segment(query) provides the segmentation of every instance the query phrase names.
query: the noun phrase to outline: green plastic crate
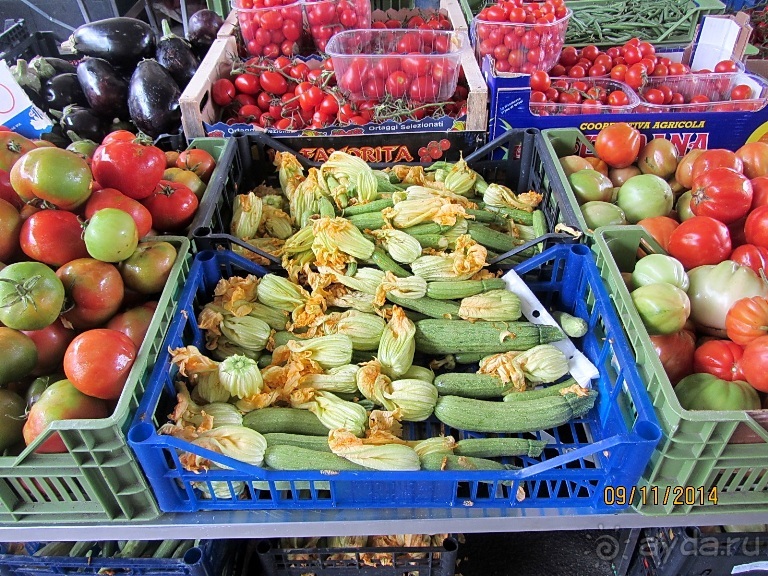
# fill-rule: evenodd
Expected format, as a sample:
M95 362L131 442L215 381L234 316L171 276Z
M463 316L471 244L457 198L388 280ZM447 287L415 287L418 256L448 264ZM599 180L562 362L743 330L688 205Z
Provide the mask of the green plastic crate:
M709 15L721 14L725 12L725 5L718 0L691 0L686 17L668 28L663 37L659 38L641 38L658 46L686 45L694 40L698 23L704 16ZM475 15L488 3L493 3L486 0L459 0L465 17L470 24ZM568 7L572 9L574 16L578 17L580 8L595 6L596 4L609 5L614 0L577 0L566 3ZM609 43L594 42L597 47L608 47L615 44Z
M593 249L600 272L624 325L630 344L636 354L638 370L646 385L664 436L654 452L635 493L634 508L644 515L684 515L702 513L768 512L768 410L748 411L691 411L682 409L620 274L633 271L638 247L655 252L664 252L644 229L638 226L605 226L595 231ZM717 505L710 499L714 494L717 498Z
M549 154L558 178L553 178L553 186L560 186L560 197L566 198L574 213L580 229L584 233L582 237L587 243L591 243L593 232L587 225L585 221L573 190L558 159L570 155L580 155L581 148L586 148L591 155L595 155L594 147L578 128L563 128L561 129L548 129L541 132L545 150Z
M125 436L133 413L137 407L174 313L177 298L189 271L190 242L186 237L164 236L155 239L171 242L177 249L177 257L166 285L158 300L158 305L123 391L110 417L99 419L63 420L54 423L18 456L0 456L0 524L41 523L66 523L71 524L118 520L151 520L159 515L159 510L133 452L129 449ZM60 434L69 452L60 454L35 454L34 450L53 433Z

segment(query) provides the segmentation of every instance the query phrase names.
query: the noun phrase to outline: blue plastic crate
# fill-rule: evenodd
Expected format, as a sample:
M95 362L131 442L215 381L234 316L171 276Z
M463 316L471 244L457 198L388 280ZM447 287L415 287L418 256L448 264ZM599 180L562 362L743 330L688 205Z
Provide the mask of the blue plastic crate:
M15 555L0 551L0 573L4 576L26 576L119 574L123 573L138 576L232 576L237 541L219 540L204 540L197 546L190 548L181 559L153 558L115 558L85 557L31 556L42 543L31 548L27 545L27 552L31 555Z
M512 436L548 439L550 443L539 458L519 457L508 461L524 468L507 471L417 471L413 472L345 471L331 476L320 471L276 471L255 467L156 432L175 403L174 378L177 370L171 365L169 349L191 344L203 348L204 338L195 321L198 306L211 300L214 286L220 278L246 274L264 275L264 269L229 251L202 251L196 255L174 319L129 434L129 441L150 482L161 509L167 512L191 512L199 510L431 507L460 507L525 508L566 507L584 511L617 511L629 504L614 498L606 505L603 490L624 486L629 494L648 462L661 433L649 399L635 367L635 361L588 248L583 245L559 245L545 251L515 268L546 306L563 310L587 320L590 330L575 343L599 369L600 377L592 383L600 392L594 408L584 417L553 430ZM409 425L405 434L414 440L445 432L458 439L483 435L448 429L436 421ZM187 472L180 464L178 451L192 452L212 461L220 468L201 473ZM518 502L517 493L522 485L526 498Z
M727 12L737 12L741 10L747 10L755 8L761 8L766 6L766 0L724 0L725 6Z

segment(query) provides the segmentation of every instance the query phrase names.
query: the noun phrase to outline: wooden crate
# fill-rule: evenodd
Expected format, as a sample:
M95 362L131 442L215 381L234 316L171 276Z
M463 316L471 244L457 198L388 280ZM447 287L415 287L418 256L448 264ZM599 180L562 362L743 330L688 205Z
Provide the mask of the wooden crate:
M218 119L220 110L213 102L210 93L213 82L219 78L228 76L231 69L231 64L237 53L237 26L236 11L233 10L219 31L217 40L212 45L193 78L180 97L180 104L184 133L187 138L201 137L206 135L202 122L212 124ZM488 124L488 89L472 50L465 51L462 60L462 65L469 89L467 104L468 110L465 129L469 131L486 131ZM440 0L440 8L446 12L455 30L466 31L467 25L458 0ZM374 20L379 12L392 14L403 11L393 6L385 10L378 8L374 13ZM373 4L392 4L391 0L382 0Z

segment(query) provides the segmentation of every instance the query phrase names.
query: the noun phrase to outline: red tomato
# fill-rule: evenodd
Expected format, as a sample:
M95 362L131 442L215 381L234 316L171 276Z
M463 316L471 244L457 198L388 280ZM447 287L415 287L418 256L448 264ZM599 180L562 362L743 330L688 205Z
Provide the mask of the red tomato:
M743 367L743 360L744 348L729 340L710 340L705 342L695 350L693 369L694 373L708 373L727 381L744 380Z
M763 205L756 208L748 214L745 224L745 236L747 243L763 247L768 248L768 205Z
M183 169L192 171L204 182L208 183L216 165L216 161L210 153L200 148L191 148L180 153L176 163L177 167Z
M22 220L18 210L10 203L4 200L0 199L0 262L9 262L10 258L16 255L19 247L19 234L22 227Z
M714 72L719 73L728 73L737 72L738 68L736 62L729 60L724 60L716 64L714 68Z
M83 228L82 223L74 213L61 210L42 210L30 216L22 225L19 238L22 251L29 257L49 265L58 267L73 259L87 257L88 253L83 238Z
M32 374L36 376L49 374L58 369L63 360L66 349L76 335L75 330L67 327L63 324L61 318L57 318L53 323L42 329L31 331L21 331L32 339L36 346L38 355L37 362Z
M715 168L720 167L730 168L740 173L743 171L743 162L737 157L735 153L724 149L713 149L706 151L697 157L694 161L691 173L692 180L695 181L697 177Z
M625 122L611 124L599 132L595 144L595 149L598 157L612 167L617 168L623 168L632 164L636 159L640 149L641 141L640 132Z
M98 147L94 155L91 166L94 177L103 188L114 188L131 198L138 200L145 198L152 194L157 184L162 177L166 164L165 152L154 146L146 146L130 141L119 141Z
M659 244L665 251L668 251L669 241L672 232L679 226L679 222L667 216L658 216L640 220L636 223L643 227Z
M94 328L105 323L115 315L122 303L124 295L124 284L121 276L115 265L90 258L80 258L69 262L57 270L56 274L63 283L70 308L61 316L77 330Z
M152 217L148 210L139 202L126 196L116 189L110 188L104 188L91 194L86 204L84 214L87 219L91 218L95 212L104 208L116 208L124 211L130 214L134 220L137 227L139 238L146 236L150 231L152 227Z
M137 136L133 133L127 130L117 130L107 134L101 142L102 145L106 145L114 142L125 141L132 142L136 140Z
M752 209L755 209L756 207L768 204L768 176L763 176L752 179L751 182L753 190L753 194Z
M719 167L707 171L694 178L691 202L691 211L698 216L709 216L727 224L734 222L745 216L749 212L752 201L752 187L749 180L744 175L729 168Z
M727 312L725 321L726 333L731 340L739 345L746 346L752 341L762 336L768 335L768 299L759 296L740 299L736 301Z
M234 84L228 79L222 78L215 81L212 86L211 94L215 103L220 106L226 106L232 103L236 95L236 89Z
M760 270L768 271L768 248L751 244L744 244L734 249L729 258L739 264L750 268L760 276Z
M147 332L156 308L157 302L152 301L139 306L125 311L113 317L106 326L106 328L119 331L128 336L134 344L138 352Z
M647 79L647 71L644 65L640 63L637 63L630 66L627 70L624 76L624 82L634 89L639 90L645 83Z
M0 169L8 173L16 161L20 158L27 152L37 147L34 142L21 135L11 131L0 132Z
M695 343L695 338L692 332L687 330L683 330L679 332L666 335L653 335L649 337L661 361L667 375L673 385L686 376L693 373L693 367Z
M428 76L421 76L415 78L411 83L408 93L411 100L418 102L434 102L437 98L441 85L432 78Z
M412 77L423 76L429 72L430 68L430 59L426 57L417 55L409 55L401 59L401 68L407 75Z
M194 193L184 184L164 180L160 180L153 195L143 201L144 206L151 212L154 227L159 231L164 232L181 231L191 223L198 206L198 200Z
M718 220L705 216L693 216L680 224L670 235L668 247L670 254L681 262L686 270L705 264L716 264L728 258L732 250L730 235L727 226Z
M750 342L745 348L741 361L742 370L746 381L756 389L763 392L768 392L768 336L762 336Z
M105 329L95 329L84 332L76 337L67 348L64 358L64 372L74 387L83 393L100 399L115 399L119 398L136 356L136 349L130 338L124 334L115 330Z
M406 95L410 84L410 80L404 71L398 70L389 75L390 76L386 79L385 88L386 92L394 98L401 98Z
M272 71L263 71L259 77L259 82L262 89L274 95L283 95L288 89L288 83L285 77L280 73Z
M743 172L746 177L750 179L768 176L768 143L762 142L751 142L744 145L736 151L736 156L743 162Z
M545 71L537 70L531 76L530 81L530 85L531 89L536 91L545 92L550 88L551 82L549 75Z

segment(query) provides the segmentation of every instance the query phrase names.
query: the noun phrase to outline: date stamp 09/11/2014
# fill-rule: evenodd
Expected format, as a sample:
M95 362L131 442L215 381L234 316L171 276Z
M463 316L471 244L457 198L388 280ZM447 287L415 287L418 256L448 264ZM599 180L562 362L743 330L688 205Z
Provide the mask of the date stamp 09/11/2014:
M623 486L606 486L603 491L604 504L609 505L624 506L634 504L643 506L648 505L656 506L660 505L665 506L669 505L678 506L717 505L718 501L717 486L708 489L702 486L671 486L661 487L657 486L643 487L634 486L630 488Z

